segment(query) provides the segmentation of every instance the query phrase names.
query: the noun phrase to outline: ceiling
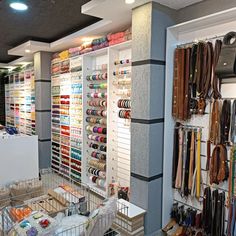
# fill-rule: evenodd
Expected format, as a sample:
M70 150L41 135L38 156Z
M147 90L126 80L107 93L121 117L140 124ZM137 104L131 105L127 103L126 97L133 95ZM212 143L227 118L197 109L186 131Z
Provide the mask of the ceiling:
M8 0L2 0L0 3L0 27L1 31L0 38L0 63L7 63L18 58L18 57L7 54L8 50L20 44L29 40L35 40L49 43L81 29L99 21L98 18L82 14L81 11L81 6L90 1L88 0L25 0L29 8L26 12L18 12L10 8Z
M154 0L157 2L161 4L171 8L174 9L178 10L187 6L203 1L204 0Z
M47 51L54 52L63 50L67 48L79 45L84 37L95 37L109 32L113 32L126 29L131 23L132 9L151 1L152 0L136 0L134 4L125 4L125 0L36 0L24 0L30 8L25 13L15 11L9 8L9 0L0 0L0 27L1 31L0 38L0 67L5 67L15 65L22 62L32 61L33 53L37 51ZM204 0L153 0L153 1L177 10ZM32 52L29 54L24 51L28 49Z

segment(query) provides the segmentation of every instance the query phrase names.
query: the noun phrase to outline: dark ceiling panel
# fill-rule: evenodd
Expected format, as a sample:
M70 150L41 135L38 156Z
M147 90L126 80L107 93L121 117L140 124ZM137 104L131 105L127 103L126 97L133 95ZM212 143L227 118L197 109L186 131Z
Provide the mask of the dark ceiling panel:
M25 0L25 2L29 8L26 12L19 12L14 10L9 7L9 0L2 0L0 3L0 63L7 63L18 58L16 57L7 55L7 50L29 40L39 40L43 42L51 42L90 25L100 20L97 18L81 14L81 6L90 0Z

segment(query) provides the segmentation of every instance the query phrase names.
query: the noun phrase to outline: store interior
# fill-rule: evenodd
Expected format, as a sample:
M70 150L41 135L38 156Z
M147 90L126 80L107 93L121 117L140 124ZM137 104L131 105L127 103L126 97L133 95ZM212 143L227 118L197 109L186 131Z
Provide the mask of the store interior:
M0 39L0 236L46 235L65 236L119 236L231 236L235 235L236 173L236 141L235 137L236 89L236 2L229 0L86 0L63 1L59 0L36 1L32 0L2 0L0 4L0 27L3 33Z

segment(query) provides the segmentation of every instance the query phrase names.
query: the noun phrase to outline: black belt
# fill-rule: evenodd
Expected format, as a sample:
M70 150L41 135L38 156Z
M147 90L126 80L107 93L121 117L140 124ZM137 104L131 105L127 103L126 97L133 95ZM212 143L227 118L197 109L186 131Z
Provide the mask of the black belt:
M211 197L211 191L210 187L206 187L208 188L205 188L204 192L203 209L203 227L204 231L208 234L211 232L211 228L212 222L211 223L212 218L212 214Z
M177 174L178 161L179 145L179 133L178 126L179 128L179 123L176 123L174 130L174 134L173 155L172 172L172 187L175 188L176 172Z
M236 114L236 100L233 101L232 111L231 114L232 112L231 121L231 129L230 138L232 143L234 144L236 140L235 138L236 132L236 118L235 120Z
M186 148L187 148L186 158L185 165L184 180L183 178L184 184L184 195L187 196L188 196L189 193L188 188L189 172L190 156L191 139L191 135L192 133L188 131L186 134L187 138Z
M216 232L215 236L224 236L224 232L225 216L225 193L223 192L219 194L217 204L216 222Z
M221 143L223 144L228 143L229 139L230 124L231 110L231 104L230 100L224 100L222 108L220 120L221 138Z
M216 231L217 217L217 213L216 215L217 211L218 203L217 204L218 200L218 190L214 190L212 194L212 220L211 231L211 235L216 235Z

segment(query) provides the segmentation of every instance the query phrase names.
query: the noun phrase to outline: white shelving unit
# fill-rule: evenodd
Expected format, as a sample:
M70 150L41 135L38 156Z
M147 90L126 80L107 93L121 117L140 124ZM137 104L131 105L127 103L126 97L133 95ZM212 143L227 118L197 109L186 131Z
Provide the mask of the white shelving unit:
M105 94L107 94L107 89L100 88L94 89L89 87L89 85L93 85L98 86L102 84L107 84L108 78L104 79L100 76L105 76L108 70L108 48L103 49L88 53L83 56L83 77L84 81L83 94L83 124L83 136L84 144L83 148L84 152L83 159L83 182L87 183L94 191L100 195L105 196L107 195L107 171L101 170L105 176L100 177L95 173L89 173L88 171L90 167L94 167L88 163L92 160L98 163L99 159L92 157L93 152L99 153L105 155L105 160L99 162L103 162L103 166L107 164L108 157L106 152L98 151L98 149L94 149L88 146L91 144L94 144L99 146L103 145L107 147L107 134L99 134L92 131L88 131L86 127L94 127L107 128L107 116L97 115L88 115L87 112L89 109L95 111L106 111L107 107L96 107L88 105L89 101L105 101L109 100L109 97L106 98ZM100 187L90 179L93 177L98 181L102 182L103 187ZM87 118L94 118L99 120L95 123L87 122ZM90 76L95 76L100 77L100 79L92 80L86 80ZM93 140L90 138L91 136L96 137L103 138L103 141ZM91 95L101 93L101 96L98 98L92 98ZM104 124L98 124L102 120ZM94 168L98 170L98 168Z
M57 59L52 61L52 67L57 66L52 70L57 73L52 74L52 167L62 171L66 168L68 170L66 174L70 178L73 171L72 163L75 161L71 155L76 150L80 150L80 165L81 177L79 180L89 185L93 191L100 195L105 197L110 194L109 187L111 183L121 187L129 188L130 184L130 119L119 118L119 110L124 108L118 108L117 103L119 99L125 99L130 100L131 86L131 41L87 53L77 57L69 58L70 62L70 73L60 74L61 61ZM62 96L68 96L69 105L68 116L60 114L67 109L60 103ZM67 155L69 161L68 165L62 162L63 159L62 148L69 150ZM94 162L102 176L97 176L97 172L89 173L89 167L95 168ZM81 94L73 94L73 88L81 84ZM112 74L116 71L129 71L128 74L116 76ZM115 65L115 62L128 59L130 63ZM61 129L68 127L69 133L64 135ZM63 140L70 137L70 144L66 146ZM81 71L74 72L73 66ZM99 76L104 76L107 72L107 78L105 79ZM88 76L93 76L91 80L87 80ZM123 83L118 83L118 81L130 81ZM79 74L73 78L73 73ZM97 153L97 156L92 155L93 152ZM89 113L89 109L94 111ZM74 141L77 137L78 142ZM103 137L100 139L95 137ZM92 121L88 118L93 118ZM102 103L97 104L98 101Z
M35 96L34 77L34 73L33 69L26 69L20 72L10 74L8 84L5 85L6 109L6 126L14 126L18 128L20 132L29 135L35 135Z
M108 105L110 113L109 112L108 127L108 153L109 159L107 168L109 169L108 174L108 182L109 184L113 183L118 186L125 188L130 188L130 141L131 137L130 132L130 119L124 118L119 118L119 111L130 111L130 108L118 108L118 102L120 99L130 101L131 91L131 42L126 42L121 44L116 45L109 48L109 86L108 84L109 92L109 98Z
M52 129L51 133L52 139L52 159L51 164L53 168L60 171L65 175L78 181L81 181L81 166L82 144L82 86L82 61L81 57L75 57L70 59L53 61L52 64L57 63L59 67L58 73L52 76ZM68 63L69 69L64 74L61 70L63 64Z

